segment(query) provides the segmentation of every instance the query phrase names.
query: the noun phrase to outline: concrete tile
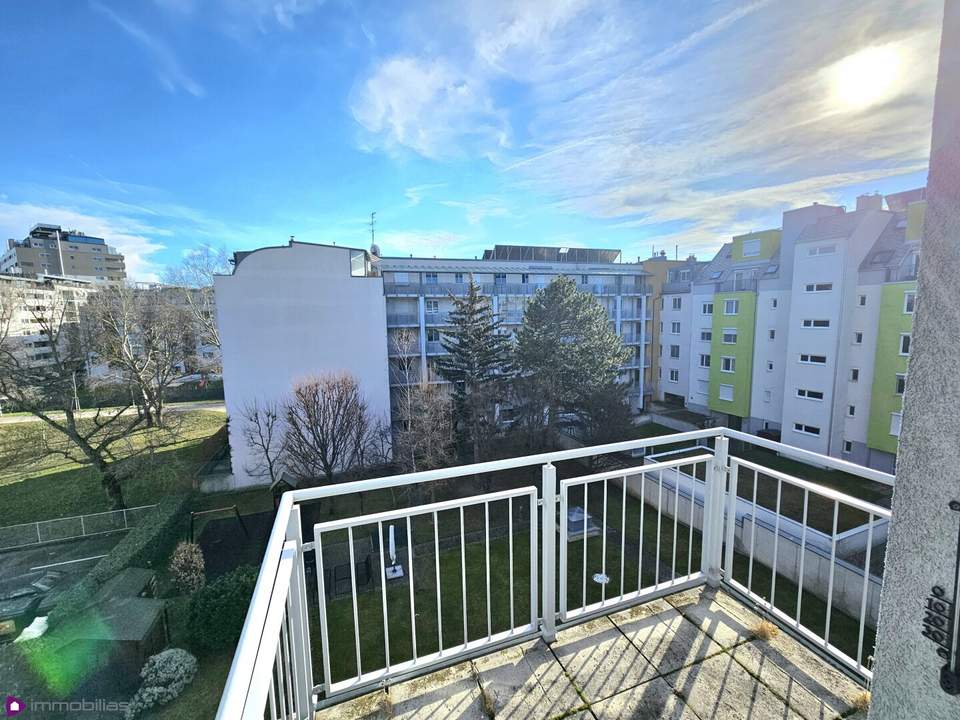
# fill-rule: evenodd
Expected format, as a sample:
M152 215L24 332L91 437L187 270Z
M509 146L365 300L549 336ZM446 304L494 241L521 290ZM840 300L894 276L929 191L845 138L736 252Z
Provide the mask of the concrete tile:
M497 719L546 720L575 711L585 705L554 656L542 641L536 640L482 657L474 661L480 682L492 705ZM583 710L582 717L589 718L589 712ZM574 713L571 717L578 718L579 714Z
M611 620L651 664L658 674L664 675L723 651L723 648L675 609L667 605L666 609L657 614L645 616L630 610L611 616Z
M681 695L687 704L699 717L714 720L774 720L799 720L803 718L755 677L749 673L728 654L724 653L683 669L665 678Z
M675 694L672 687L660 677L617 694L592 706L591 709L597 720L700 720L691 709Z
M853 710L853 699L863 688L798 642L782 632L770 641L754 640L730 650L731 655L750 672L758 676L775 692L788 700L792 707L808 718L830 718Z
M590 703L594 703L657 676L656 671L634 646L608 618L600 618L561 631L551 647L576 686Z
M706 587L698 587L666 598L669 603L716 642L726 649L753 637L750 627L759 619L756 615L722 592Z

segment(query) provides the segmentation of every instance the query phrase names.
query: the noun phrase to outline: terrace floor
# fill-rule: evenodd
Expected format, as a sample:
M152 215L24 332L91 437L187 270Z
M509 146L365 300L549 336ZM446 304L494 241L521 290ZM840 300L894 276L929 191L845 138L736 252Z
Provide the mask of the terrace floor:
M782 631L767 640L758 636L760 617L724 591L700 587L559 631L555 643L533 640L318 711L316 720L346 720L400 718L407 720L551 720L559 717L580 720L614 720L665 718L680 720L706 720L788 718L822 719L867 717L856 705L863 688Z

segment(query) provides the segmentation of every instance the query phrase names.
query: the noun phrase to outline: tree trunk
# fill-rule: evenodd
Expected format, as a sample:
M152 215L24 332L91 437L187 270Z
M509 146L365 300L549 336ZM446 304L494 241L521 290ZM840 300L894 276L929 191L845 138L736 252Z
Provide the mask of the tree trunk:
M108 466L100 468L101 476L101 483L111 507L112 510L117 510L124 509L125 507L121 485L119 479L114 471Z

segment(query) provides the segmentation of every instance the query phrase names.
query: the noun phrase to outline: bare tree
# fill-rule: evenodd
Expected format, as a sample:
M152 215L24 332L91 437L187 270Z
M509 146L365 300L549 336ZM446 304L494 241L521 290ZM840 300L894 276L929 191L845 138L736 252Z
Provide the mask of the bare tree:
M355 378L347 373L337 373L308 378L297 383L285 408L286 432L286 462L291 472L303 478L324 477L328 483L333 482L335 473L350 471L371 463L375 448L379 446L378 438L382 429L371 415Z
M121 480L129 467L154 449L157 438L140 437L135 444L131 438L146 422L139 414L127 412L130 406L105 411L98 409L90 416L82 417L75 404L77 383L83 380L88 354L80 327L78 301L55 290L42 291L38 288L5 283L0 293L0 394L24 411L30 412L55 431L45 440L43 452L59 454L79 464L92 466L99 471L103 487L112 508L124 508Z
M283 471L286 448L286 437L282 426L284 409L279 403L270 401L260 402L256 400L245 405L242 411L243 426L241 432L245 443L252 453L254 460L245 466L246 472L255 477L269 478L271 484L280 478Z
M139 289L127 286L107 288L97 293L89 299L84 317L84 324L90 348L102 363L106 364L122 382L136 388L145 411L147 426L164 424L164 397L169 388L191 365L195 356L196 341L189 313L173 302L163 288Z
M225 249L204 245L185 256L179 265L168 268L164 275L164 281L180 294L181 301L191 314L198 332L200 343L213 351L215 357L203 361L204 368L218 373L221 363L220 354L221 342L216 320L214 289L214 275L230 274L231 266Z

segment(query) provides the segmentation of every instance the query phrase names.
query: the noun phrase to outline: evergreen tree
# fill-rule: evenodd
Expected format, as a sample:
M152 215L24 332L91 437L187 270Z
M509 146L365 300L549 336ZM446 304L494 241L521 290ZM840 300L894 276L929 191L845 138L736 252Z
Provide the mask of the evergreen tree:
M620 367L629 358L629 352L611 327L607 312L592 295L578 291L573 280L560 276L537 293L527 308L517 338L516 363L521 374L529 381L539 407L545 409L548 440L554 443L557 439L559 414L564 411L577 413L582 419L598 417L598 403L609 409L611 403L624 403L626 388L617 382Z
M469 291L464 298L453 298L454 308L450 315L451 329L445 333L441 343L448 355L438 358L436 367L442 377L452 383L455 425L462 459L466 461L479 461L484 457L486 448L495 429L495 407L503 392L503 385L511 373L511 344L507 336L501 333L501 322L494 317L490 299L480 294L480 290L471 277Z

